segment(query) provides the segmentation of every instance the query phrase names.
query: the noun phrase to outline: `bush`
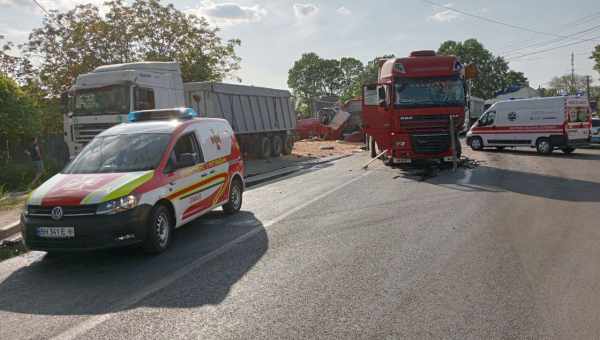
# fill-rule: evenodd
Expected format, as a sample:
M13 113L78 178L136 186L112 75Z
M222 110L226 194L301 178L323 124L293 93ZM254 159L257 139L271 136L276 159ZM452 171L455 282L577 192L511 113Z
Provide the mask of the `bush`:
M19 191L26 190L35 176L35 171L32 163L28 162L27 163L17 162L10 162L6 164L0 165L0 185L3 186L5 191Z

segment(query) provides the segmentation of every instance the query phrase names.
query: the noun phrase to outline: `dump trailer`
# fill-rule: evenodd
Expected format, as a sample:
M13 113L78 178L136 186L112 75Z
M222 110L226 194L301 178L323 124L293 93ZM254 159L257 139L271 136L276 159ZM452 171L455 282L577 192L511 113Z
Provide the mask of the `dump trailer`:
M186 105L195 109L201 117L220 118L228 120L235 131L243 153L252 154L260 158L276 157L282 154L291 154L294 142L294 133L296 126L296 120L293 100L289 91L268 88L213 82L193 82L184 84L184 93Z
M262 158L290 153L293 146L293 132L296 126L293 101L289 91L241 85L206 82L183 83L179 64L175 62L138 62L132 63L101 66L88 73L79 75L73 85L64 96L64 134L70 157L74 158L93 137L111 127L127 120L129 112L142 110L163 109L186 106L192 107L204 117L217 117L227 119L238 136L241 146L246 153L253 153Z

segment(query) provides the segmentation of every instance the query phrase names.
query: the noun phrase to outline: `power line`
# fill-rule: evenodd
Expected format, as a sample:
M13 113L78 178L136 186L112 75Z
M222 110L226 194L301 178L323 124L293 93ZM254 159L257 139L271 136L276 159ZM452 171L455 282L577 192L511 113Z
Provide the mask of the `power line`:
M448 6L442 5L432 1L428 0L420 0L431 5L443 8L447 10L453 11L464 15L476 18L481 20L490 22L516 29L527 31L533 33L561 38L565 38L566 37L558 34L546 32L536 30L525 27L503 22L498 20L474 14L467 12Z
M572 28L576 27L581 26L595 20L597 16L600 17L600 11L581 17L560 25L559 27L568 27ZM507 49L518 48L523 46L531 42L535 42L539 38L532 38L524 41L520 40L516 40L500 48L503 49Z
M547 41L535 43L530 45L514 49L502 53L500 54L506 57L511 54L514 54L515 52L534 47L546 45L550 45L558 42L566 40L568 38L570 38L599 29L600 25L597 25L590 28L571 34L568 35L564 38L558 38Z
M535 55L562 48L571 46L591 41L594 41L600 39L600 36L596 36L591 38L581 40L558 46L541 50L536 51L529 53L523 54L513 57L509 57L507 58L510 62L511 61L522 58L528 56Z
M32 0L46 15L50 16L50 13L36 0Z

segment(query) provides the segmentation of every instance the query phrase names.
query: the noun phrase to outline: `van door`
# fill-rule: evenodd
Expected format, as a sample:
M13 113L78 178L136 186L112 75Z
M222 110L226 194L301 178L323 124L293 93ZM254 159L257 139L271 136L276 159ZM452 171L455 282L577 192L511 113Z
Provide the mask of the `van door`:
M202 199L202 192L203 188L202 179L207 176L207 171L203 169L204 161L204 156L197 140L197 137L194 131L189 131L180 137L171 151L169 155L168 165L165 170L170 181L168 185L171 193L168 198L173 204L178 225L194 215L189 213L189 208Z
M493 109L492 111L488 111L482 115L476 124L477 124L472 130L474 134L479 136L482 138L484 147L489 145L489 139L494 140L494 128L496 113Z

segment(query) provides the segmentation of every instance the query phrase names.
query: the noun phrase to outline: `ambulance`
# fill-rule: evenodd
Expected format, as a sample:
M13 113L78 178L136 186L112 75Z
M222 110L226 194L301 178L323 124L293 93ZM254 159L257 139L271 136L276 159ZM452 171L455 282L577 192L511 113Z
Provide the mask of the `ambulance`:
M467 134L467 143L474 150L481 150L487 147L493 147L500 149L507 147L530 147L535 148L539 154L549 154L558 149L567 154L572 153L577 147L588 145L590 141L591 117L589 103L586 97L570 97L551 97L501 101L492 105L471 128Z
M66 168L33 191L27 200L22 219L24 241L29 249L46 251L87 250L141 244L148 252L159 253L167 249L172 240L173 230L220 206L227 215L241 210L244 187L244 163L233 131L227 120L211 118L197 118L196 112L188 108L131 112L129 122L112 127L96 136Z

